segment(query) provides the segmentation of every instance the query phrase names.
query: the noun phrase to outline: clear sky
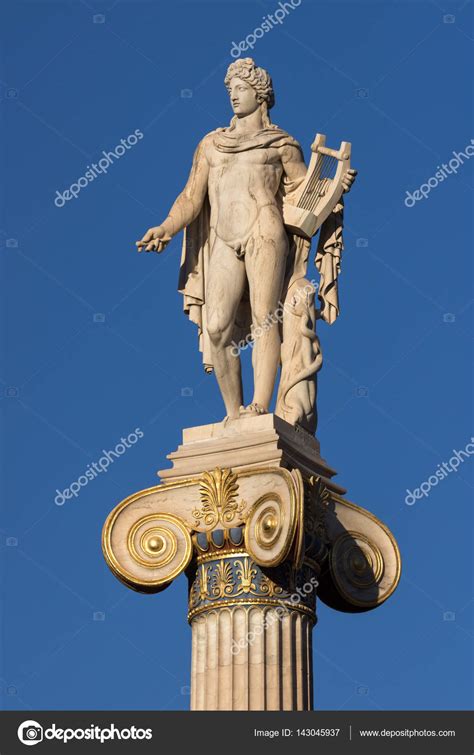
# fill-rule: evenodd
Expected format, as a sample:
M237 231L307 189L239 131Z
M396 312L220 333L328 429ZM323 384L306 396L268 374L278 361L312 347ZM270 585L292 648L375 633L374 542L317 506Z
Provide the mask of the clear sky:
M214 378L203 373L194 326L184 317L177 283L182 236L175 238L162 256L134 252L134 241L163 219L186 179L195 145L204 134L229 122L231 114L223 80L233 48L279 8L278 2L4 2L0 26L4 50L1 65L2 175L6 177L0 222L4 327L2 339L3 472L1 530L3 629L1 698L6 709L186 709L189 705L190 631L186 621L186 582L183 576L159 596L144 596L125 589L110 573L100 553L100 531L107 514L123 497L157 483L156 474L179 443L182 428L221 420L224 411ZM341 317L335 325L319 328L325 362L318 387L321 449L351 500L377 514L397 536L404 562L401 585L384 607L361 615L345 615L320 605L314 637L315 703L321 709L464 709L472 705L472 459L463 455L458 469L433 479L436 470L471 441L472 421L469 333L472 321L471 216L474 159L458 157L474 136L470 106L472 26L469 2L301 2L274 28L260 34L250 55L272 73L277 101L271 117L303 144L306 156L316 130L325 133L331 146L350 139L359 176L347 201L345 247L340 285ZM54 497L137 427L144 436L74 498L56 506ZM61 208L53 202L107 152L138 130L144 136ZM407 506L405 497L431 478L426 495ZM430 192L411 202L404 199L431 179ZM440 181L434 174L452 159L460 163Z

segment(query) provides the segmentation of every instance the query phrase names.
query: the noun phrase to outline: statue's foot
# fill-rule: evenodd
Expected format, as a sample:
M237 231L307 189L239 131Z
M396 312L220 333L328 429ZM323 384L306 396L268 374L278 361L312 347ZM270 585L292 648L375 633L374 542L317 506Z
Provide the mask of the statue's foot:
M246 407L241 407L240 412L240 416L257 416L262 415L267 413L267 410L258 403L253 402Z
M240 407L240 410L234 413L230 414L228 414L223 418L222 422L224 426L230 421L233 420L239 419L240 415L240 411L244 407Z

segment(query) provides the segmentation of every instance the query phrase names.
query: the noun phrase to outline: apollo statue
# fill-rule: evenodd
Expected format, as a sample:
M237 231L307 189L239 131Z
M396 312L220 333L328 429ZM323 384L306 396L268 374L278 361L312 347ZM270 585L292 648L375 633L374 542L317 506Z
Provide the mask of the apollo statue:
M275 101L271 76L247 57L231 63L224 78L234 115L229 126L212 130L197 145L188 182L161 224L148 230L136 245L140 251L161 253L174 236L185 229L178 287L184 298L184 310L197 326L205 371L215 373L226 410L226 420L268 413L279 366L281 370L275 414L313 433L316 428L316 375L322 364L321 351L315 328L318 317L332 324L339 313L337 283L342 250L343 194L350 189L357 172L349 164L350 144L343 142L339 152L325 147L325 137L317 134L309 167L305 163L301 147L295 139L271 121L269 113ZM254 388L252 402L244 407L240 351L251 344ZM315 262L320 282L306 278L312 236L319 232Z

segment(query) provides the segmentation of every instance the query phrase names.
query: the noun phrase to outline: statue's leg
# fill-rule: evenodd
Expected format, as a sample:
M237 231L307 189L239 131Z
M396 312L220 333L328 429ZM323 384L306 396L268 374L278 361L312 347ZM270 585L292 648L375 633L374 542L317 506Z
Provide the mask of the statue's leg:
M212 249L206 284L206 293L207 329L210 338L214 370L229 418L237 418L243 398L240 357L235 352L236 347L232 342L232 333L236 315L246 284L246 275L244 262L236 256L235 252L217 237Z
M268 411L273 392L280 356L281 342L278 319L281 314L278 310L280 304L288 251L288 238L282 226L280 217L274 216L274 208L268 207L264 218L262 211L259 218L259 234L254 237L254 243L247 252L245 258L248 279L254 336L252 359L254 374L254 395L252 404L256 405L256 410L262 409Z

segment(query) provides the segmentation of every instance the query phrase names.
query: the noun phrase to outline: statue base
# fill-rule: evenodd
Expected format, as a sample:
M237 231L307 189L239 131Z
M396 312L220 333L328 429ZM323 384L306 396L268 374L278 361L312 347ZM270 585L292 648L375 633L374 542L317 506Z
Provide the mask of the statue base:
M183 442L176 451L166 455L173 465L172 469L163 469L157 473L164 482L180 479L216 467L231 467L233 470L263 466L288 468L298 468L304 476L318 475L328 488L340 494L345 494L345 490L330 479L337 474L320 455L320 443L315 437L297 425L293 426L274 414L266 414L257 416L247 416L234 420L183 429Z

